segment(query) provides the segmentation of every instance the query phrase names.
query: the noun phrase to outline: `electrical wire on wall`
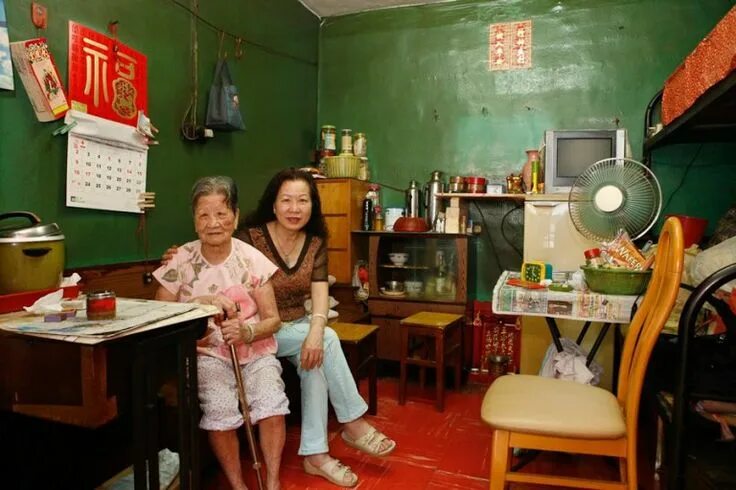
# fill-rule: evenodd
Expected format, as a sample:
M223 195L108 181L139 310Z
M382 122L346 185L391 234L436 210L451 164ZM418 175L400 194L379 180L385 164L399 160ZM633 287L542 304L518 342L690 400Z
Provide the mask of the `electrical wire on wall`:
M501 258L496 245L493 240L486 218L480 207L476 201L472 201L477 211L481 218L485 232L487 238L493 255L500 272L506 269L501 262ZM508 245L518 254L520 258L524 258L522 252L513 242L508 236L504 228L507 219L513 212L523 208L523 205L517 205L505 213L501 219L500 226L501 235Z
M176 0L168 0L172 3L190 13L190 15L217 33L221 33L231 38L239 44L243 44L257 48L267 53L296 61L312 66L318 66L316 61L304 58L282 51L259 42L254 41L245 36L230 32L216 25L199 14L198 0L193 0L193 7L189 7Z
M197 134L198 76L198 43L197 14L199 7L199 0L192 0L192 6L190 24L190 33L192 42L191 51L192 75L192 91L189 105L186 110L183 117L180 128L183 137L190 141L195 141L198 139Z
M662 215L664 215L668 208L673 198L678 191L684 186L687 176L695 162L701 151L703 147L702 142L698 147L693 156L688 163L683 173L679 183L671 193L666 202L662 208Z

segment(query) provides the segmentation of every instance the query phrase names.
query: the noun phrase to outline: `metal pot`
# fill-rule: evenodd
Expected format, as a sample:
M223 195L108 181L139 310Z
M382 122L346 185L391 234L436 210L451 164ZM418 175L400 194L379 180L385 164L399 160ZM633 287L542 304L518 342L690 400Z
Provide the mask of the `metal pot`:
M64 236L56 223L42 225L39 217L29 212L11 212L0 214L0 294L9 294L57 287L61 283L65 257ZM3 221L12 218L24 218L30 220L30 225L3 227Z

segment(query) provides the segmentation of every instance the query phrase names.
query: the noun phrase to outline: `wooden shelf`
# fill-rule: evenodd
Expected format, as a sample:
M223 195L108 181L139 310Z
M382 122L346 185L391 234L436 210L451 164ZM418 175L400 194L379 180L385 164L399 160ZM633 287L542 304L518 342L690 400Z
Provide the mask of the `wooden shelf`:
M429 270L429 266L410 266L387 264L379 264L379 267L384 268L397 269L418 270Z
M444 199L453 198L458 198L476 200L517 200L522 201L526 199L526 194L491 194L469 193L438 193L437 196Z

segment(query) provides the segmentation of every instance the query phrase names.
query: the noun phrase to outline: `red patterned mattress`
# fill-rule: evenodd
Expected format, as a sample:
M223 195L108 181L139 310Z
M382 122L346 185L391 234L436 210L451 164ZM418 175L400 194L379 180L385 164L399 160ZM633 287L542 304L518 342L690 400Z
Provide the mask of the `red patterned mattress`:
M681 115L703 94L710 88L729 75L736 67L736 7L733 7L715 27L698 45L695 49L670 76L665 83L662 100L662 122L667 125Z

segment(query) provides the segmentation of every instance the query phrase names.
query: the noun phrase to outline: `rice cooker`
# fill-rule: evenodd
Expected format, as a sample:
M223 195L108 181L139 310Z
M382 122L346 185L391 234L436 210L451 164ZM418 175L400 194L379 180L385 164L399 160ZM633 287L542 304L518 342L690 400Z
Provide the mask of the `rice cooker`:
M40 218L32 213L19 211L0 214L0 294L9 294L58 287L61 282L65 258L64 236L56 223L42 224ZM18 224L18 219L31 222Z

